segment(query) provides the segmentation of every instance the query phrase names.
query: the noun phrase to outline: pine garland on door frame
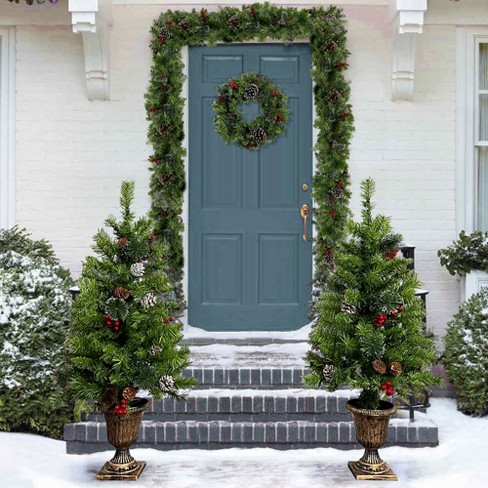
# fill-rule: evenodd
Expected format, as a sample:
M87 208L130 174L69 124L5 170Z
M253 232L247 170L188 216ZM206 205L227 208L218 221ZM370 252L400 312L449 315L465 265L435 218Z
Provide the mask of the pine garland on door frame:
M313 125L317 130L317 140L313 149L316 161L316 170L313 182L314 216L316 231L314 250L316 267L315 276L315 294L319 294L333 265L333 257L338 242L344 237L346 224L350 214L348 204L350 196L348 167L349 143L353 128L353 118L349 102L350 88L343 71L348 67L347 58L345 16L342 10L335 6L308 9L284 8L266 3L256 3L239 8L226 7L210 12L205 9L188 11L165 11L154 22L151 28L151 46L153 57L149 86L145 96L147 115L149 121L148 138L154 150L149 159L151 166L150 194L152 199L151 214L156 223L156 230L170 250L169 264L179 300L183 300L181 283L183 263L183 223L181 217L185 184L184 112L185 102L182 91L185 78L181 49L185 46L214 45L218 42L235 43L254 40L260 42L270 39L290 45L295 41L309 39L312 52L312 74L316 117Z

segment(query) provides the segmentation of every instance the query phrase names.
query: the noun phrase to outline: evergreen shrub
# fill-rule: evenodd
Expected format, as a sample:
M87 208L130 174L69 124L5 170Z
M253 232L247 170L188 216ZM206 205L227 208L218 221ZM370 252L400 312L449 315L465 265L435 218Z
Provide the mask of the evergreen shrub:
M369 409L379 409L381 399L406 398L412 393L421 392L428 385L434 385L442 382L428 370L437 356L432 339L422 331L424 310L420 300L414 294L420 285L417 275L407 267L410 261L397 256L402 237L392 231L390 219L382 215L373 215L374 182L369 179L362 182L362 221L349 223L349 236L333 258L331 273L325 290L316 304L317 320L310 334L311 348L306 357L311 373L304 378L308 386L324 386L331 392L345 384L361 390L358 406Z
M460 232L459 239L446 248L438 251L441 265L445 266L451 275L457 274L463 277L472 270L476 270L488 272L488 232L484 233L479 230L468 235L463 231Z
M465 302L461 306L459 311L448 325L447 333L444 339L445 349L442 361L448 378L455 386L458 392L457 403L458 409L466 414L483 415L488 414L488 289L484 288L478 293L473 295Z
M142 389L157 398L167 395L174 398L185 398L184 390L195 384L193 378L183 377L182 372L190 364L188 347L178 345L182 338L182 324L174 318L180 303L174 299L173 286L168 277L168 250L159 236L153 233L153 223L145 218L137 218L130 208L134 197L134 182L122 182L120 204L122 212L120 221L111 215L104 221L112 236L103 228L94 236L94 250L99 257L90 256L86 259L79 282L80 292L73 306L69 341L69 383L75 398L80 401L80 409L98 408L105 412L113 407L117 413L125 414L137 392Z
M26 230L15 227L8 230L0 230L0 424L5 430L37 433L61 439L63 424L72 420L72 409L67 402L63 386L62 372L66 369L66 351L64 343L67 336L71 298L69 287L73 284L69 271L61 267L50 244L44 240L32 240Z

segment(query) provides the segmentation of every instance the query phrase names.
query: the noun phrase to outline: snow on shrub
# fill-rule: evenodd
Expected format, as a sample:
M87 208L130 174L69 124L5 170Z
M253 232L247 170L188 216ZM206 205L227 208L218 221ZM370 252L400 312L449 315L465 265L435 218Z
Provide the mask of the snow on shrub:
M448 325L447 333L445 337L445 349L443 362L449 379L458 388L458 396L457 401L458 409L468 414L477 415L488 415L488 289L485 288L462 304L459 311Z
M0 230L0 399L0 417L3 429L15 431L33 432L54 437L61 437L63 424L71 420L72 410L65 399L60 375L65 368L65 342L71 302L69 287L73 284L68 270L61 267L50 244L44 240L37 241L31 240L26 230L15 227L9 230Z

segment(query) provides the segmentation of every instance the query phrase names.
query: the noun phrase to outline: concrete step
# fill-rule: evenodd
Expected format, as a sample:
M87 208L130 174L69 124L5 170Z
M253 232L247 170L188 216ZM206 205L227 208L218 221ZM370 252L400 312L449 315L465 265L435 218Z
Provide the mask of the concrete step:
M184 420L207 421L214 421L219 420L249 422L305 420L314 422L349 421L351 416L345 407L346 402L351 398L357 397L357 392L350 390L339 390L334 393L329 393L322 390L302 389L276 390L254 390L210 389L190 392L186 402L167 398L160 400L151 400L150 404L144 415L145 420L162 421L179 421ZM104 421L103 414L94 414L87 417L89 421Z
M131 448L150 448L162 450L187 449L220 449L234 447L248 448L257 447L269 447L277 449L286 449L328 447L344 449L361 448L355 437L355 429L352 421L332 422L289 421L281 422L211 421L172 421L164 422L143 420L140 425L138 442ZM429 419L423 417L410 424L407 419L392 419L389 424L387 445L411 447L433 447L438 445L438 427ZM65 425L65 437L68 453L81 454L114 449L107 441L105 422L83 422Z
M303 379L303 375L309 372L308 368L300 367L216 367L212 368L206 367L192 367L184 371L184 376L193 376L197 381L196 389L211 388L242 388L265 389L300 388L304 386Z

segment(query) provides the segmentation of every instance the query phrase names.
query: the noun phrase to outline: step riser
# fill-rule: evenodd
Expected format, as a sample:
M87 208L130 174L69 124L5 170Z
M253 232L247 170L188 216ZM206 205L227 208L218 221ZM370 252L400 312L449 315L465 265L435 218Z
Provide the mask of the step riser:
M164 450L182 448L215 449L234 447L270 447L278 449L329 447L351 449L360 447L355 438L355 429L352 422L341 422L337 424L328 424L302 425L298 422L286 424L282 422L271 424L232 424L223 425L219 422L167 423L157 425L144 421L139 431L139 441L135 447L147 447ZM65 428L65 437L68 453L80 453L95 452L112 448L107 442L105 424L88 424L68 424ZM433 447L438 445L437 427L399 424L392 423L389 427L387 445L414 447Z
M249 414L243 413L239 414L229 413L217 413L213 414L209 413L196 414L174 413L146 413L143 418L147 421L169 422L180 421L216 421L239 422L276 422L297 421L320 422L346 422L350 420L350 414L327 414L305 413L288 414L288 413L279 414L275 413L271 414ZM104 418L103 414L96 414L88 416L87 421L94 422L104 422Z
M197 388L270 388L301 388L304 386L303 379L303 374L308 374L309 370L305 368L217 368L210 369L203 368L190 368L184 371L184 376L193 376L198 383Z
M210 395L206 397L189 397L187 401L179 401L168 398L161 400L152 400L143 417L148 420L154 417L166 417L170 420L202 420L196 416L209 416L219 421L221 415L223 420L229 420L229 415L234 421L247 420L238 416L252 416L259 421L259 416L275 416L277 420L287 420L286 416L296 416L288 420L309 420L301 417L317 416L317 421L350 420L350 415L345 407L348 397L336 397L332 395L309 397L279 396L275 397L271 396L223 396L219 397ZM86 419L90 421L104 421L103 414L89 414Z

